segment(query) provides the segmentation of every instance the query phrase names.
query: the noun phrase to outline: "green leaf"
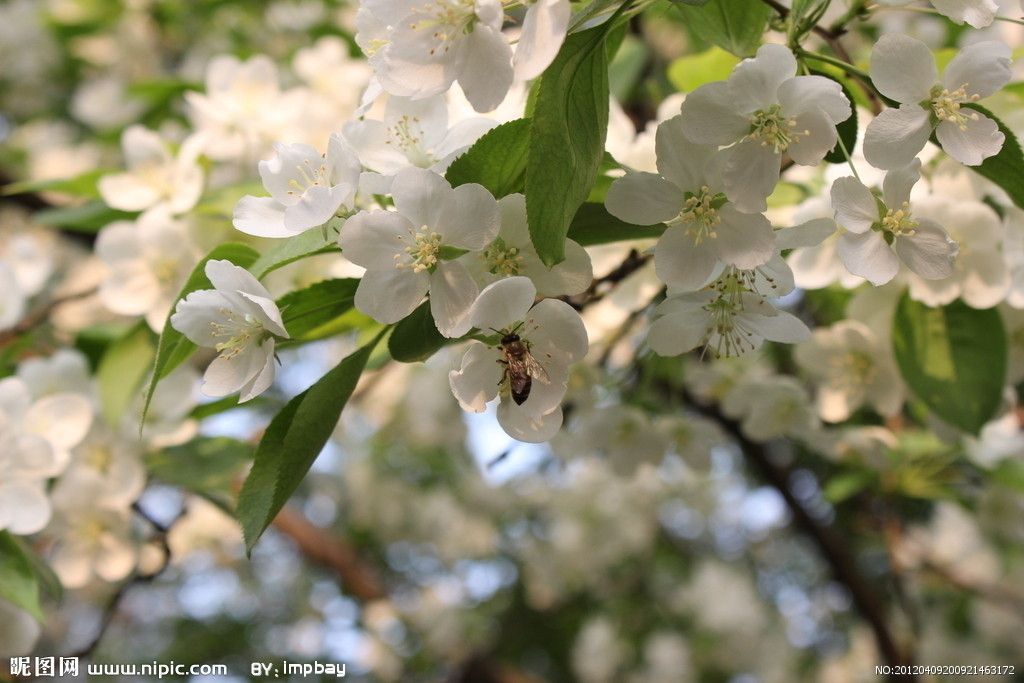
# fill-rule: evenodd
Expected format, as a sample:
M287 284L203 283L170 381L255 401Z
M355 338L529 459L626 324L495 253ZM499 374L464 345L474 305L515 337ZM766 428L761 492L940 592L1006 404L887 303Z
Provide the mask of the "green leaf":
M165 377L190 356L195 349L195 345L170 325L170 313L164 325L158 344L153 373L147 390L141 419L144 422L154 392L158 382ZM205 264L211 260L227 260L241 267L250 267L260 255L249 246L238 243L225 243L215 248L196 265L171 308L172 314L178 302L193 291L213 288L205 273Z
M355 292L359 283L359 279L348 278L322 281L302 289L288 293L277 301L285 326L292 340L307 340L318 339L338 331L332 323L353 309Z
M1003 323L997 309L975 310L958 300L942 308L930 308L912 300L905 292L896 309L893 333L893 347L903 378L917 397L937 415L950 424L975 434L995 415L1000 405L1007 367L1007 343Z
M102 415L109 425L119 425L144 381L155 355L152 333L145 322L140 322L108 347L101 359L96 374Z
M167 484L180 487L203 496L227 511L231 510L236 483L252 459L254 448L252 444L225 437L200 437L183 444L164 448L158 452L148 454L145 459L146 468L153 477Z
M453 161L446 173L446 178L453 187L468 183L479 183L497 198L523 191L529 146L530 119L517 119L495 127L480 138L465 152Z
M39 621L44 620L40 604L40 586L32 562L26 554L22 545L8 532L0 530L0 598L26 611Z
M650 52L644 42L631 35L626 35L609 65L609 85L611 94L619 101L626 102L633 91L641 77L650 57Z
M702 52L679 57L670 64L667 71L667 77L674 87L681 92L691 92L701 86L714 81L727 79L733 69L740 61L738 57L716 46L714 46Z
M257 279L261 279L271 272L298 260L315 255L339 251L336 241L337 234L342 223L341 219L333 219L326 224L324 229L316 228L308 230L296 236L279 241L265 253L261 255L248 267Z
M47 191L58 192L79 197L94 199L99 197L97 186L98 179L111 171L101 169L95 169L70 178L14 182L3 187L1 194L6 196Z
M691 32L737 56L744 57L752 55L762 42L762 36L773 13L772 9L766 4L752 0L711 0L701 6L693 6L689 3L675 5L682 14Z
M100 201L92 201L79 206L43 209L33 214L33 219L39 224L77 232L92 234L114 221L134 219L137 214L113 209Z
M424 361L450 341L439 333L435 325L428 302L424 302L408 316L397 324L388 341L388 349L393 359L400 362L409 363Z
M247 550L251 550L261 535L296 489L323 448L334 429L345 405L351 395L372 352L387 330L383 330L369 343L343 360L308 389L294 397L271 421L256 451L254 463L240 493L236 512L246 540Z
M663 224L640 226L624 222L608 213L603 204L587 202L581 205L574 217L567 236L583 246L591 246L621 241L659 237L667 227Z
M1019 141L1012 131L990 111L976 104L968 103L963 106L974 109L994 120L1005 137L1003 146L999 153L984 160L981 165L967 167L996 184L1006 192L1017 207L1024 208L1024 154Z
M613 21L609 22L567 38L555 60L544 73L532 120L525 186L529 229L532 241L542 261L549 267L564 260L565 239L570 223L578 208L586 199L597 177L603 156L609 106L608 55L603 43Z
M851 116L836 126L839 137L845 147L846 152L852 155L856 145L858 130L858 121L856 107L851 105ZM847 163L847 157L838 141L835 146L823 159L829 163L836 164ZM842 81L823 71L811 70L811 74L827 78L836 82L841 86L844 94L851 103L855 102L855 98L849 87Z
M867 470L854 470L841 473L829 479L823 491L824 498L831 503L839 503L855 495L869 486L875 479L875 474Z

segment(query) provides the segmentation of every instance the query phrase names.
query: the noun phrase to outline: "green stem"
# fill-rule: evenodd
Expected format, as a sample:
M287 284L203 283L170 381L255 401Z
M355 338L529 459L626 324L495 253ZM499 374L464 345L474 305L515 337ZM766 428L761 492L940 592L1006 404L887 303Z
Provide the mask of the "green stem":
M864 71L842 60L824 55L813 53L799 48L798 53L800 57L826 63L837 67L852 75L854 75L870 83L870 76Z

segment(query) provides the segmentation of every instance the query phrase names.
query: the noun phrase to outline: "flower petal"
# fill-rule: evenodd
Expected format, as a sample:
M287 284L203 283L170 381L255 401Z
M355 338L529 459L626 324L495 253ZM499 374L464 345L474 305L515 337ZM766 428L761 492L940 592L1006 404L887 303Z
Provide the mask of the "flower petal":
M865 278L877 286L887 283L895 277L899 269L899 260L886 243L880 233L869 230L862 233L846 233L840 239L837 250L840 257L849 272Z
M1005 141L1005 137L993 120L979 113L977 119L969 119L964 122L963 128L950 121L941 121L936 130L936 136L944 151L955 159L968 166L978 166L986 159L999 153Z
M501 104L513 82L514 74L512 63L512 51L504 35L498 30L479 24L465 39L465 60L458 81L471 105L478 112L492 111Z
M611 214L624 221L637 225L649 225L667 221L677 216L683 205L683 191L672 183L654 173L629 173L615 180L609 188L605 200L606 207Z
M835 219L838 224L847 230L854 233L863 233L869 230L874 223L880 220L880 213L878 205L874 196L866 186L854 177L848 176L837 179L833 184L831 190L831 201L835 214Z
M766 146L755 140L744 140L729 150L723 179L725 194L739 210L754 213L766 210L767 205L766 199L774 190L779 180L781 156L770 147Z
M717 237L712 240L712 246L721 261L735 266L741 269L750 269L767 262L775 251L775 243L774 232L769 221L762 214L742 213L731 204L727 203L719 209L720 223L716 228Z
M503 367L499 360L500 352L481 343L474 342L463 357L460 369L449 371L449 382L453 394L463 410L480 413L484 411L487 403L497 396L503 373Z
M393 267L380 270L368 270L363 276L358 286L355 297L356 308L379 322L387 324L395 323L409 315L422 301L429 288L430 280L427 272L416 273L408 269L400 269Z
M684 133L690 140L703 144L728 145L742 138L749 131L750 123L746 117L738 112L732 90L726 82L714 82L699 87L687 96L681 107L682 129Z
M870 73L873 84L883 95L903 104L918 103L929 98L930 89L937 82L938 77L934 59L930 50L923 42L902 34L890 33L882 36L875 45L871 56Z
M745 59L736 66L727 81L732 94L735 110L746 114L761 109L766 109L779 102L779 88L786 80L794 77L797 70L797 62L791 51L785 46L768 43L759 48L754 58Z
M519 322L525 320L528 312L533 305L536 295L536 288L529 278L518 276L500 280L489 285L482 290L473 305L469 316L472 326L483 331L507 329Z
M555 58L565 38L571 13L571 6L568 0L540 0L528 7L522 26L514 57L515 79L519 81L531 80L540 75Z
M411 243L414 227L405 217L394 211L373 210L362 211L348 219L342 227L338 240L344 255L349 261L365 268L380 270L393 269L396 264L396 256L406 256L405 250Z
M928 111L915 104L907 104L895 109L886 109L873 119L866 128L864 140L864 156L871 165L884 170L889 170L909 164L924 147L932 131L932 126Z
M285 227L285 207L272 197L258 197L247 195L238 200L233 213L233 224L236 229L244 233L258 237L281 238L293 236L296 232Z
M429 284L430 307L437 329L446 337L452 338L461 336L467 333L471 327L469 315L472 306L479 293L478 287L466 266L458 261L447 261L439 264L436 270L430 275Z
M542 443L550 440L557 434L561 427L563 416L561 407L539 418L532 417L520 407L510 400L503 400L499 405L497 411L497 419L502 428L508 435L517 440L529 443Z
M926 219L921 219L912 236L907 237L899 236L895 238L893 248L900 258L913 272L926 279L940 279L948 277L954 273L954 264L958 251L958 246L938 224Z
M437 223L433 226L442 236L443 244L474 251L481 250L497 237L500 226L500 213L497 202L491 193L480 184L470 183L454 188L450 196L445 202Z

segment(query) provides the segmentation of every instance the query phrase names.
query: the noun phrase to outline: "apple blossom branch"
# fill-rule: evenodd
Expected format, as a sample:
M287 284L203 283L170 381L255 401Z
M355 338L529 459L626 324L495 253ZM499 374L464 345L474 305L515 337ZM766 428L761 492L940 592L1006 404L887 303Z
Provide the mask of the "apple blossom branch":
M97 292L96 287L82 291L54 298L44 305L31 312L15 325L5 330L0 331L0 349L45 322L55 309L66 303L89 297Z

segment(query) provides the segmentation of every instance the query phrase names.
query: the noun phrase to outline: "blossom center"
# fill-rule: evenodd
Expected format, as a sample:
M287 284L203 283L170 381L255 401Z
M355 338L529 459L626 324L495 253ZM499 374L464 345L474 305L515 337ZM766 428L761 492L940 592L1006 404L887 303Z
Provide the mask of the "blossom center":
M913 218L909 206L909 202L904 202L899 209L888 209L881 222L882 229L891 233L895 236L913 236L916 232L919 222Z
M878 371L872 356L863 351L850 350L829 359L829 367L833 374L834 382L838 387L850 390L858 389L872 382Z
M221 308L220 312L223 317L223 321L213 321L209 323L212 335L219 340L213 347L225 358L234 358L255 340L263 336L263 325L250 314L241 314L226 308Z
M718 292L718 296L703 307L710 316L710 322L707 335L706 348L711 349L717 357L728 356L738 356L754 349L755 345L751 340L753 333L744 322L740 315L744 309L743 297L744 287L736 278L727 276L721 279L713 288ZM714 344L711 343L711 337L715 337Z
M969 114L961 110L961 106L965 103L978 101L979 97L977 94L968 96L966 92L966 83L953 91L935 85L930 94L930 106L936 118L941 121L948 121L958 126L960 130L965 131L969 120L979 120L979 113L971 111Z
M751 115L751 127L747 137L750 139L760 141L762 146L771 147L775 153L785 152L789 146L803 136L809 135L809 131L795 131L796 119L783 115L781 105L775 104L766 109L758 110Z
M469 0L435 0L416 8L413 12L418 18L408 25L412 31L431 31L434 43L428 51L432 57L438 53L447 54L459 36L471 33L476 23L475 3Z
M415 166L422 168L430 168L437 160L431 152L423 148L423 134L418 117L403 115L388 128L388 138L385 144L397 146Z
M483 253L488 271L493 274L504 276L513 276L521 274L524 265L524 259L518 247L507 245L499 236Z
M718 210L724 202L724 195L714 194L708 186L704 185L695 193L687 192L682 210L672 222L678 224L682 224L687 226L686 234L691 237L696 245L700 244L706 239L713 239L718 236L714 229L721 221Z
M413 272L418 273L435 268L440 258L442 236L424 224L415 232L411 234L412 244L404 248L404 255L409 257L409 261L403 261L403 254L395 254L396 268L411 268Z
M325 162L325 157L321 157L321 163L315 167L310 163L309 159L305 159L301 164L296 165L296 175L289 180L289 184L295 191L288 191L289 195L303 194L310 188L315 186L320 187L331 187L329 171Z

